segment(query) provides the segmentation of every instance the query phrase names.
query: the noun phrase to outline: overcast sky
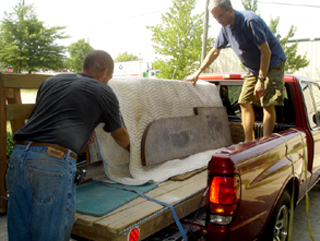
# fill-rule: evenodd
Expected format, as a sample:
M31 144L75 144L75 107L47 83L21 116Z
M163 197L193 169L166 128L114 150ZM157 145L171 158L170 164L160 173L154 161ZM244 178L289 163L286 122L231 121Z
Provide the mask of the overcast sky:
M68 46L82 38L86 39L94 49L100 49L108 51L115 58L119 53L128 52L140 56L146 61L153 61L155 56L151 40L152 32L145 27L161 24L161 14L165 13L172 5L172 0L92 0L88 1L82 0L24 0L26 4L34 4L35 10L39 20L44 22L47 27L58 26L68 26L65 32L72 37L61 42L62 45ZM294 39L309 38L320 38L320 0L258 0L258 9L261 16L268 24L271 17L275 18L280 15L280 21L279 28L281 35L285 36L292 24L298 28ZM0 19L2 19L4 11L11 12L13 7L20 1L16 0L0 0ZM211 26L209 30L209 36L216 37L220 27L210 15L209 22ZM199 13L205 11L206 0L198 0L196 8L194 12ZM240 0L233 0L232 3L235 10L244 10Z

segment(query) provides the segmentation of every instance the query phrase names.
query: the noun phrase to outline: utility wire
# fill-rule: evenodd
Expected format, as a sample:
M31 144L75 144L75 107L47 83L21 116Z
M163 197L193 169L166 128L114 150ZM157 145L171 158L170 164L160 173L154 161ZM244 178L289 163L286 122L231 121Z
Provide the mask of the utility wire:
M101 23L99 23L83 26L81 27L88 27L100 25L103 25L111 23L115 23L125 21L132 19L133 19L149 15L160 12L164 11L169 9L170 8L165 8L163 9L151 12L140 14L141 15L130 16L126 18L118 19L105 22Z
M320 6L318 5L311 5L303 4L287 3L277 2L273 2L259 1L258 3L272 4L283 5L291 6L304 7L319 8L320 8Z

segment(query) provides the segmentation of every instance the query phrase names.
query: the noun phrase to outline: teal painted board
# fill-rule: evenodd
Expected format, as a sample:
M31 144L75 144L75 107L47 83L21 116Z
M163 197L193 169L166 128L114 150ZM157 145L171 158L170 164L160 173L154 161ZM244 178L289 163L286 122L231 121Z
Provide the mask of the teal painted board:
M145 193L157 187L157 184L153 183L147 184L140 186L131 186L119 184L109 184L101 182L95 181L90 181L92 182L85 183L77 187L76 194L76 212L88 215L97 216L103 216L129 202L133 200L139 196L139 194L132 191L139 191L137 192ZM124 189L133 190L131 191L120 190L124 188Z

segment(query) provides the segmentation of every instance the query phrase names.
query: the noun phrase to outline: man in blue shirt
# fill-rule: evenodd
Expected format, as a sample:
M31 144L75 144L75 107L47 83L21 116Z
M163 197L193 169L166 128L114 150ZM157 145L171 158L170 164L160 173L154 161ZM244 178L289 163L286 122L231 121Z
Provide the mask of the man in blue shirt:
M230 0L211 0L209 7L209 11L222 27L215 43L215 47L209 52L198 71L186 79L196 84L199 76L206 68L210 66L219 55L221 49L225 48L229 44L237 55L244 66L248 69L249 73L245 80L239 99L239 103L241 107L242 119L242 123L245 135L245 142L251 141L254 137L253 132L255 117L252 105L262 106L264 115L263 120L263 136L270 135L273 131L276 119L275 106L279 105L283 106L284 70L284 63L287 58L280 43L263 20L256 14L250 11L237 11L233 9Z

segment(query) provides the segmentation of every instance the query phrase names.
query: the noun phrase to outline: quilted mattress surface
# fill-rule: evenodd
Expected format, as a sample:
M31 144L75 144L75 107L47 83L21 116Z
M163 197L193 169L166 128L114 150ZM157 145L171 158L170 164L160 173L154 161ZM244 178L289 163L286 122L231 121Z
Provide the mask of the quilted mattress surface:
M104 163L104 167L108 182L116 182L128 185L140 185L149 182L162 182L175 175L181 174L207 166L212 154L222 148L203 152L181 159L175 159L159 164L148 166L143 166L141 159L141 140L144 132L148 124L153 121L162 118L194 116L194 107L219 107L223 105L217 89L215 85L199 81L195 87L192 83L176 80L153 79L143 78L135 78L129 79L123 78L121 79L111 79L108 84L115 91L120 103L120 110L124 124L128 131L130 136L131 149L130 153L119 146L113 139L109 133L104 132L100 124L96 129L97 134L94 148L95 152L94 159L102 159Z

